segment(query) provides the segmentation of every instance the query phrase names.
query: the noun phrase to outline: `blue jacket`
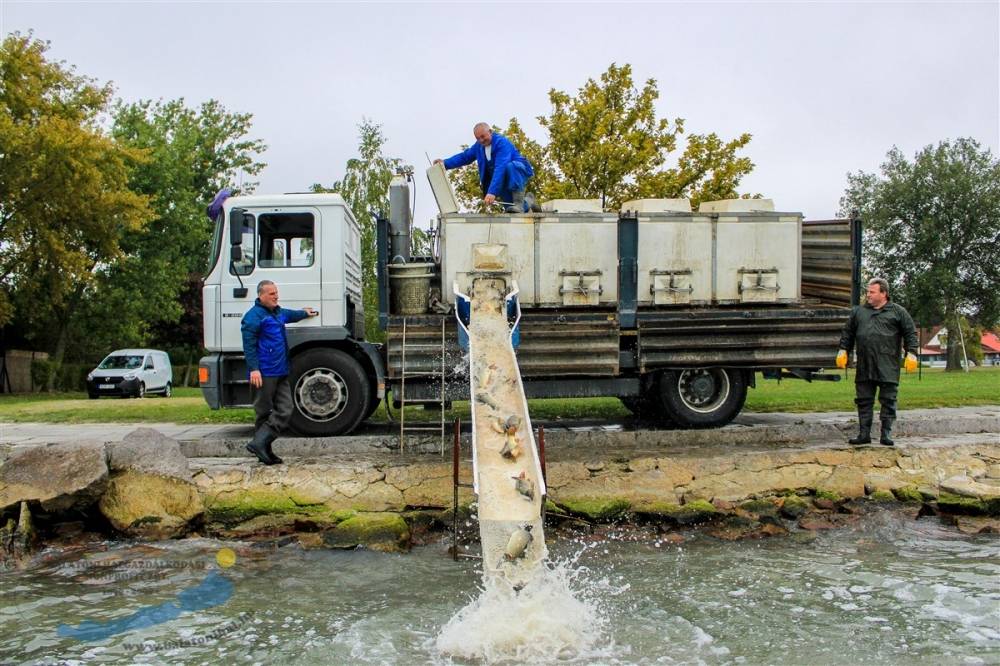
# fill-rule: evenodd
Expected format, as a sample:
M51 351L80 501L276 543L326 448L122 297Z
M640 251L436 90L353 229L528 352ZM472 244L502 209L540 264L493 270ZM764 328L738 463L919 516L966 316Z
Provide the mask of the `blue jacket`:
M491 181L486 189L488 193L498 197L502 189L504 173L508 163L514 161L523 163L526 168L526 177L531 177L534 173L529 161L522 156L512 142L497 132L493 132L491 143L493 167L493 173ZM446 169L452 169L464 166L476 161L478 166L480 183L482 183L486 170L486 161L485 148L476 141L465 150L442 161Z
M241 323L243 346L248 372L259 370L263 376L272 377L289 375L288 352L288 345L285 323L294 323L309 316L304 310L291 310L278 307L271 311L262 305L258 299L255 304L244 316Z

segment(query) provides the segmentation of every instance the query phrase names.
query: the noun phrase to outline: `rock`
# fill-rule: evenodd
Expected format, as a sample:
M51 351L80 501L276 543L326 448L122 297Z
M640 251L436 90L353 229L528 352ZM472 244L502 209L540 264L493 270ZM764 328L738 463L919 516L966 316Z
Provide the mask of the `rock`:
M942 491L937 498L937 505L940 510L947 513L970 515L1000 515L1000 497L996 496L992 497L979 498L959 495Z
M99 502L100 511L116 529L130 536L153 539L170 538L183 535L192 521L204 513L204 504L194 484L179 479L133 471L115 473Z
M780 513L783 517L794 520L799 518L809 511L809 504L799 496L794 495L784 497L780 510Z
M632 505L628 500L617 498L602 498L596 499L581 498L560 501L558 504L568 512L596 522L608 522L622 518Z
M605 469L606 465L603 461L590 461L585 464L587 470L592 473L596 473L601 471Z
M818 497L813 500L813 503L817 508L825 510L835 510L837 507L837 501L824 497Z
M410 535L408 527L402 517L395 513L370 512L358 514L344 521L331 530L321 533L324 545L331 548L348 549L360 546L380 552L404 552L408 550Z
M1000 534L1000 520L995 518L987 517L954 516L952 522L960 531L966 534Z
M798 524L800 528L813 531L816 530L820 530L833 529L837 527L835 523L825 518L815 517L808 517L800 520Z
M124 437L122 441L108 443L106 447L108 455L108 466L111 473L130 470L170 478L175 478L190 482L192 478L187 459L182 453L178 442L151 428L138 428Z
M879 489L874 491L869 496L869 500L880 503L893 503L897 501L895 496L891 491Z
M938 499L938 506L948 511L942 504L943 500L947 506L963 507L965 511L951 511L957 513L964 513L969 512L990 515L1000 515L1000 486L989 483L975 481L966 476L953 476L940 484L942 492ZM954 498L963 498L970 501L965 501Z
M903 486L895 488L891 491L898 501L906 503L921 503L925 499L917 487L910 485L912 486Z
M33 523L29 507L27 501L21 501L19 508L19 516L16 524L12 517L4 527L0 529L0 563L12 562L19 564L25 561L31 554L34 549L37 535Z
M107 485L108 471L104 446L100 443L80 442L69 444L59 444L21 449L14 452L0 468L0 513L25 501L39 502L44 512L59 513L72 509L84 509L98 500Z
M680 526L694 525L711 521L722 514L715 505L705 500L691 500L681 505L670 503L646 503L635 509L636 513L647 518L659 518Z
M765 517L776 518L779 512L779 506L774 502L768 499L754 499L741 504L739 508L759 518Z
M745 515L734 515L723 518L721 522L707 530L709 535L722 540L731 541L753 538L761 538L787 534L787 530L780 526L773 524L763 524Z

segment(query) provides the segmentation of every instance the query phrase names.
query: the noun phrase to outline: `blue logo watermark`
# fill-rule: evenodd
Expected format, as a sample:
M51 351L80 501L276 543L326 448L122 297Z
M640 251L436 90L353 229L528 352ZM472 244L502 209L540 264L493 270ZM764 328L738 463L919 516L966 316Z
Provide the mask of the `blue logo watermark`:
M187 612L202 610L223 604L232 596L235 584L219 571L210 571L201 582L178 593L174 599L157 605L143 607L128 616L104 622L86 620L75 626L63 624L57 628L57 634L62 637L67 637L82 641L99 641L120 633L161 624L175 619ZM216 555L216 560L220 567L224 569L232 566L236 560L235 552L228 548L222 548Z

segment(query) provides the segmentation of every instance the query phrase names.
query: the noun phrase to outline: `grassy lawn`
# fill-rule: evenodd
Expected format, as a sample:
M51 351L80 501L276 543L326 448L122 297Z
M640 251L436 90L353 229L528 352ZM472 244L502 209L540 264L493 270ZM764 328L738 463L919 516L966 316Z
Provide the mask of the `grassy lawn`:
M113 399L88 400L83 393L0 395L0 422L84 423L89 422L170 422L187 424L252 423L252 410L244 409L211 411L206 405L198 388L176 388L172 398ZM1000 404L1000 368L977 368L968 373L946 373L940 369L924 369L922 380L915 374L904 374L901 381L899 407L905 409ZM848 381L807 383L799 380L770 381L757 378L757 388L750 390L745 410L757 412L800 412L853 411L853 374ZM530 401L531 416L538 420L613 419L628 416L628 412L616 398L592 398L588 399L547 399ZM416 408L407 408L407 420L435 421L440 418L437 412ZM453 409L445 415L449 421L456 416L469 420L468 402L456 402ZM388 418L383 405L371 419L376 422L385 422Z

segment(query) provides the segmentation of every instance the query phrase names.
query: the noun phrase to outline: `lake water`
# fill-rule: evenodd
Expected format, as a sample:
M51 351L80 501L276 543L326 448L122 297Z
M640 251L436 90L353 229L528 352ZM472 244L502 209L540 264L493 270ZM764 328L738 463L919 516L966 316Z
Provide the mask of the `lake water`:
M137 547L119 544L66 557L28 571L0 571L0 663L95 663L282 664L538 662L632 664L1000 664L1000 541L995 535L966 536L932 518L916 520L886 511L869 515L853 526L819 534L727 543L697 534L681 545L658 541L550 539L549 550L555 560L542 581L516 595L495 590L483 596L477 561L452 562L441 545L420 547L405 555L299 549L295 544L272 551L231 542L187 540ZM224 546L236 551L235 565L220 568L215 555Z

